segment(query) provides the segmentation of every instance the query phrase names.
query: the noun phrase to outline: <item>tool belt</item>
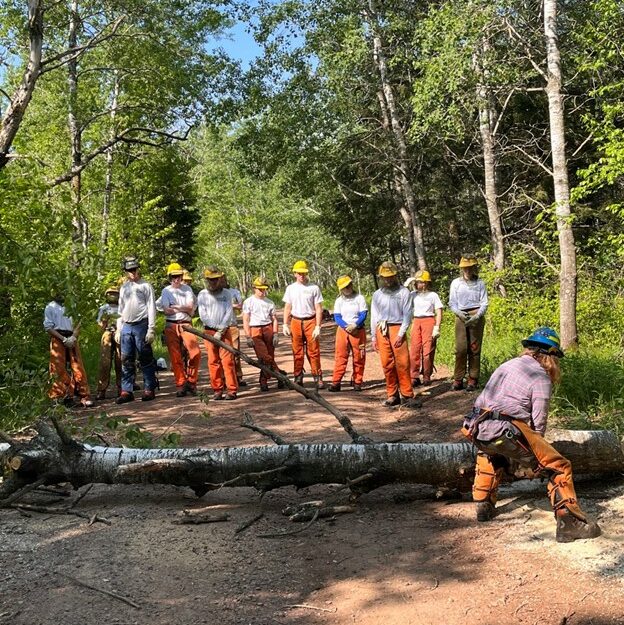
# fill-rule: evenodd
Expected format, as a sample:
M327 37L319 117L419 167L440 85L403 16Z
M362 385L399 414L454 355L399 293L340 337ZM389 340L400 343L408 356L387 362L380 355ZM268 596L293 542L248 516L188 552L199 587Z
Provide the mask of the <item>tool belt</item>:
M73 331L69 330L64 330L56 329L56 331L64 337L67 338L71 337L73 335Z
M316 315L314 315L306 317L298 317L294 315L292 315L292 319L294 319L300 321L304 321L311 320L316 318Z
M461 432L476 445L478 440L486 443L505 435L508 439L521 434L519 429L513 425L511 416L492 409L482 409L474 407L471 412L466 415ZM491 427L486 428L484 432L480 432L480 426L487 421L492 421Z
M273 325L271 324L273 323L266 323L268 324L258 325L250 325L250 328L262 328Z

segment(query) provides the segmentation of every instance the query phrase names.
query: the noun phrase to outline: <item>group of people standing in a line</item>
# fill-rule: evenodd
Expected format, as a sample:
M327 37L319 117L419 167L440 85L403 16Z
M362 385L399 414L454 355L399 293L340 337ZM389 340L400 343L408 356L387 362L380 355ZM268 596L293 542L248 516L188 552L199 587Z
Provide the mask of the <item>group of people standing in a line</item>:
M107 303L99 309L98 320L103 332L98 399L103 399L110 379L111 362L115 362L118 387L117 404L134 400L137 357L143 373L143 401L153 400L157 386L156 365L151 346L155 336L156 310L162 311L166 318L164 334L179 397L196 394L201 355L196 334L184 331L197 311L206 334L237 350L240 341L235 310L241 310L247 344L266 367L260 374L260 389L267 392L271 371L278 372L273 352L279 341L279 327L274 304L267 296L269 285L261 276L253 281L253 295L243 300L239 291L229 288L223 271L211 266L204 271L205 288L196 296L190 285L191 277L177 262L167 266L168 284L157 301L152 286L141 278L138 260L128 256L123 262L126 280L119 289L112 287L106 291ZM600 536L600 527L583 513L576 498L570 462L544 439L552 387L560 378L559 360L564 355L557 332L542 326L524 340L522 354L497 368L464 421L463 433L478 449L473 494L478 522L493 519L499 483L515 462L548 479L548 491L557 522L556 538L559 543ZM440 333L443 305L437 293L430 290L431 275L422 269L401 286L396 265L387 260L377 270L381 286L373 294L370 313L371 343L379 354L385 377L387 396L383 405L415 407L413 387L431 384L436 341ZM477 259L467 255L460 260L461 275L450 284L449 307L455 315L456 357L452 389L475 390L478 384L485 312L488 304L486 287L478 277ZM319 340L323 318L323 297L319 286L310 282L307 262L298 260L293 266L294 280L284 293L283 335L291 339L294 381L302 385L306 356L316 388L324 389ZM336 282L340 293L333 306L336 329L334 372L327 390L339 393L350 355L353 363L352 388L361 392L366 359L367 300L355 290L351 277L343 275ZM77 340L79 330L66 315L60 293L45 309L44 326L50 336L50 371L53 378L50 398L71 401L76 393L82 406L93 406ZM234 353L209 340L204 340L214 400L235 400L243 379ZM405 336L411 325L409 346Z
M128 256L123 262L124 280L120 287L112 286L105 291L106 303L99 309L97 321L102 331L100 367L96 399L105 399L111 368L115 368L118 391L117 404L135 400L137 358L142 370L144 387L141 399L147 401L154 399L158 383L156 374L157 368L152 349L157 311L163 312L166 318L164 336L179 397L196 394L201 356L197 336L183 330L197 313L207 334L238 350L241 346L236 312L241 312L247 344L265 366L278 372L273 350L279 341L279 326L274 302L266 296L270 285L260 276L253 281L253 294L243 301L240 291L229 287L224 271L209 266L203 273L205 288L196 296L191 286L192 276L176 262L167 267L168 284L157 300L151 285L142 279L138 259ZM388 260L379 267L380 288L373 294L371 305L371 337L373 349L380 354L387 389L386 406L413 405L414 387L431 384L434 367L435 345L440 332L443 305L438 294L430 290L431 278L428 271L420 270L401 286L396 265ZM306 357L316 389L326 388L321 365L319 340L323 318L323 297L319 286L310 281L308 264L301 259L293 265L294 280L284 292L283 335L290 339L293 355L293 380L302 385ZM467 391L477 386L487 295L485 285L478 277L477 259L469 255L460 260L462 276L451 283L449 305L456 315L456 362L453 389L462 390L468 361ZM332 381L326 386L329 392L339 392L350 358L352 362L351 387L361 392L364 379L367 338L365 323L369 312L365 298L355 290L352 279L344 274L337 279L339 295L334 304L334 319L337 325ZM64 313L63 298L59 293L45 309L44 327L51 336L50 371L54 382L50 390L51 399L71 401L76 393L84 406L92 405L77 342L79 330ZM245 386L239 358L213 341L204 340L213 399L235 400L240 386ZM268 391L270 374L262 370L259 381L261 391ZM411 326L410 341L406 341L406 333ZM68 364L74 375L67 372Z

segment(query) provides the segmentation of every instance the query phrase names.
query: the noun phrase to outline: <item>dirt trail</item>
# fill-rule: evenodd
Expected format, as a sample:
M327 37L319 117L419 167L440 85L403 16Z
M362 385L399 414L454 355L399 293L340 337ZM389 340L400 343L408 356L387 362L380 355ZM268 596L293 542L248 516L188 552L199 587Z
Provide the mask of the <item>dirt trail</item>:
M578 487L583 507L600 519L605 535L597 540L561 545L554 542L554 523L542 483L526 495L503 495L495 521L477 526L472 503L435 501L425 498L425 487L389 486L360 497L356 513L316 523L304 532L282 539L259 538L259 533L293 529L280 511L286 505L326 496L337 487L317 487L296 492L292 487L271 492L262 499L251 489L223 489L196 500L190 491L171 487L95 486L79 505L81 510L111 518L112 526L92 525L72 517L36 515L26 519L13 510L0 513L0 623L31 625L59 623L80 625L123 624L290 624L437 625L518 623L612 625L624 623L622 574L624 569L624 483L620 481ZM255 421L293 442L350 440L333 416L291 391L259 392L256 372L244 365L248 385L237 402L202 402L195 398L176 399L170 373L161 374L162 388L155 402L116 406L112 400L99 403L97 410L126 416L157 434L174 423L186 446L265 445L270 441L239 426L244 409L253 414ZM385 395L377 354L369 353L365 389L361 394L349 390L325 396L348 414L357 430L377 440L459 441L458 423L473 399L467 393L435 392L446 388L442 370L420 409L390 411L379 406ZM181 509L205 506L229 512L231 521L192 527L170 523ZM142 606L139 610L107 595L79 586L71 577L124 596ZM331 325L323 329L322 346L326 381L331 370ZM278 361L287 371L293 370L286 345L278 347ZM239 535L234 529L262 511L264 517ZM202 384L206 383L204 360Z

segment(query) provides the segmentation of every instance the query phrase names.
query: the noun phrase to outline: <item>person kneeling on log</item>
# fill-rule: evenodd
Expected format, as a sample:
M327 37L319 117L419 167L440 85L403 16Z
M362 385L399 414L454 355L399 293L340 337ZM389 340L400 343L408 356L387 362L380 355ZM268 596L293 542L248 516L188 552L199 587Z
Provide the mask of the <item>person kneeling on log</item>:
M540 327L522 342L524 350L520 356L510 360L498 367L475 402L472 412L466 416L462 431L478 449L473 493L478 521L490 521L494 515L498 487L504 471L509 468L511 460L548 479L548 491L556 520L556 541L571 542L578 539L594 538L602 534L598 524L588 518L579 507L573 482L571 463L543 438L546 429L549 405L553 383L559 382L561 374L559 360L564 356L557 331L547 327Z

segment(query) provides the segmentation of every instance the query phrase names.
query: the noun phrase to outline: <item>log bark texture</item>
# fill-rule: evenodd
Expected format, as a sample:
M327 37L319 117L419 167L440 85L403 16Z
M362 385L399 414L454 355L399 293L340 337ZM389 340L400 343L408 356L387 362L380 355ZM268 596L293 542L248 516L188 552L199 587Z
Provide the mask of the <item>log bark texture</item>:
M68 443L46 424L39 424L39 435L27 443L16 445L0 444L0 462L9 469L1 496L8 497L11 482L21 489L26 483L46 478L46 483L70 482L76 487L91 483L124 484L168 484L191 487L199 496L223 486L251 486L263 491L290 485L302 487L318 484L343 483L369 472L373 477L364 482L358 490L367 491L389 483L412 483L468 487L472 477L475 449L470 443L383 443L366 445L356 444L297 444L233 448L139 449L96 447L72 441ZM624 470L624 455L617 435L607 431L558 431L553 442L554 446L572 461L575 474L607 474Z

